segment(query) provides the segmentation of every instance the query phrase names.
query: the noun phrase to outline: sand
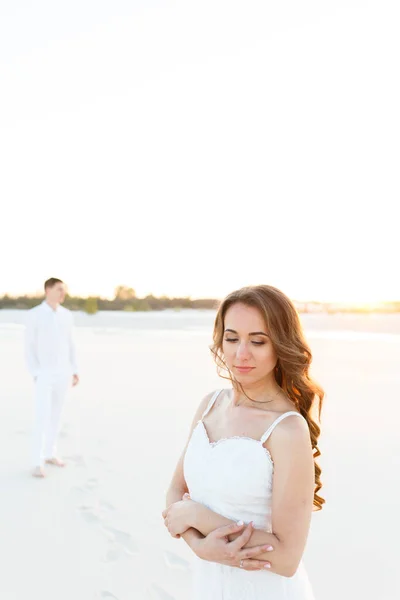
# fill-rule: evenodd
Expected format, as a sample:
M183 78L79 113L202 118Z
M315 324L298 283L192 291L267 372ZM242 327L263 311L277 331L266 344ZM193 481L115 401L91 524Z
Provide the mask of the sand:
M32 418L32 383L23 363L23 311L0 311L0 558L2 566L0 597L5 600L188 600L190 576L190 551L182 541L170 539L159 516L164 506L164 494L177 459L184 444L196 405L209 390L228 385L218 379L208 350L213 314L207 311L136 314L76 314L76 339L81 375L81 386L70 391L59 442L59 453L68 463L64 470L48 466L46 480L34 480L30 475L29 453ZM394 600L400 597L400 586L397 574L399 526L400 410L400 316L372 317L305 315L304 322L315 357L313 373L327 391L321 442L325 509L314 516L304 559L318 600L354 599L373 600Z

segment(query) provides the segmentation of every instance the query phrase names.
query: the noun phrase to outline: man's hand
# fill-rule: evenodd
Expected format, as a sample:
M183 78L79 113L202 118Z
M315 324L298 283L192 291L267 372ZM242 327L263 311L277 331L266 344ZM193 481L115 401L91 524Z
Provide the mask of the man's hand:
M193 550L200 559L227 565L233 567L239 567L249 571L268 569L271 568L271 563L264 560L258 560L254 557L274 549L269 545L257 546L249 548L244 548L250 539L252 534L253 527L251 523L245 527L242 522L218 528L205 537L196 541ZM234 541L230 542L228 536L239 532L240 534Z
M72 385L74 388L77 384L78 386L79 380L79 376L76 374L74 374L72 380Z

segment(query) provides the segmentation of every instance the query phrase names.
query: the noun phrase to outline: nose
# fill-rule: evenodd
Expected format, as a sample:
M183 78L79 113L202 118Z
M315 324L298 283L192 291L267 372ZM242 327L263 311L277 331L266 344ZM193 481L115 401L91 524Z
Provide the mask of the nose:
M244 360L250 357L251 352L250 354L249 348L247 343L243 341L238 344L236 355L239 360Z

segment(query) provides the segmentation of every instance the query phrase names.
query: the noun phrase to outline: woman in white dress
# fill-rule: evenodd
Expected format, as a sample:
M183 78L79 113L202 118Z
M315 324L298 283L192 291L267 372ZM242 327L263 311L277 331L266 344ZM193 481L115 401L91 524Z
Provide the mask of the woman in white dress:
M167 495L167 507L163 513L164 522L173 538L182 537L196 555L193 582L193 600L313 600L313 594L301 561L308 533L312 509L320 510L324 501L319 495L321 470L314 460L320 455L317 445L320 429L316 421L320 413L324 392L310 377L311 352L304 338L296 309L290 300L279 290L270 286L262 285L243 288L228 295L220 305L215 321L212 350L220 375L232 383L229 389L216 390L202 400L194 418L188 442L175 470Z

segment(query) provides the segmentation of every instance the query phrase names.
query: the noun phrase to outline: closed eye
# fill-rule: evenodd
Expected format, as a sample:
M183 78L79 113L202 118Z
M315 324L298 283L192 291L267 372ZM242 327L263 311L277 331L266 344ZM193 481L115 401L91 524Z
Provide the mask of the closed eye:
M225 341L228 342L236 342L239 340L236 338L225 338ZM259 345L257 346L263 345L266 343L264 342L252 341L251 343L254 345Z

